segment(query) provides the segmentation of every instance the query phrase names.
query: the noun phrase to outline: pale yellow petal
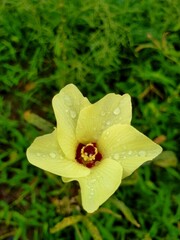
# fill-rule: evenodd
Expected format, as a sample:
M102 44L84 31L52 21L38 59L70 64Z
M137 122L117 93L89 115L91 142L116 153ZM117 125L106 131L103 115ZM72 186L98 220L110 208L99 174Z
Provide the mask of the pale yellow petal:
M57 136L56 129L53 133L44 135L36 138L34 141L27 150L27 157L30 163L42 169L50 172L57 175L71 178L74 177L80 177L87 176L90 172L90 170L82 165L78 163L73 159L73 160L66 159L57 141Z
M111 93L107 95L97 102L82 110L79 116L76 132L78 141L86 143L90 142L95 141L97 140L104 130L115 124L119 123L124 124L130 124L131 119L132 115L131 102L130 96L128 94L120 95Z
M72 84L70 84L66 86L56 95L55 95L52 101L53 107L55 113L57 124L58 140L61 147L65 155L69 158L74 158L77 145L77 141L76 139L75 132L77 121L79 114L82 109L90 104L87 98L83 97L83 96L76 86Z
M121 182L122 176L122 169L121 165L117 162L113 160L109 159L103 159L99 164L99 165L92 168L91 172L88 176L76 179L79 182L81 191L82 203L83 207L87 212L91 213L97 210L101 204L102 204L116 191L119 186Z
M72 181L74 181L74 179L72 178L62 177L62 181L65 183Z
M123 178L126 177L136 170L137 168L145 162L154 158L162 152L162 148L147 137L131 126L127 125L117 124L108 129L104 131L98 142L98 146L99 150L103 156L103 157L107 158L108 157L120 162L123 168Z

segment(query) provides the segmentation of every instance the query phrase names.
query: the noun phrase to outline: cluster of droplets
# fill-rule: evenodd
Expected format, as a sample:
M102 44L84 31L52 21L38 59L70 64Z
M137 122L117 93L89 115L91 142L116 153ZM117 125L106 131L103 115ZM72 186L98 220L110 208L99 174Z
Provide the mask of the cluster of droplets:
M64 159L64 157L62 153L60 152L52 152L46 153L42 152L44 153L40 152L36 152L36 156L38 157L49 158L50 157L52 159L56 159L56 158L60 159Z
M78 116L77 115L76 111L72 108L73 104L73 102L70 96L68 95L64 95L64 102L67 107L66 112L67 113L69 113L70 117L74 119ZM122 103L119 103L119 106L118 106L111 112L102 111L100 114L103 118L106 114L107 115L113 114L118 117L118 119L119 121L121 117L117 115L120 115L121 111L121 107L120 104ZM103 130L104 129L108 127L112 124L111 120L106 120L102 126Z
M50 154L46 154L42 153L44 154L38 152L36 153L37 157L41 157L41 156L45 158L45 157L49 156L50 158L55 159L57 156L57 154L53 152L48 153Z
M68 95L64 95L64 102L67 107L66 111L65 109L66 113L69 113L71 118L75 119L77 115L78 114L74 111L72 105L73 107L73 103L72 100Z
M112 113L117 116L121 113L121 110L119 106L115 108ZM111 112L107 112L107 113L104 111L102 111L101 114L101 116L105 116L107 114L111 114Z
M112 110L112 112L102 111L101 110L100 114L102 117L114 115L119 118L113 122L107 118L102 125L102 127L101 131L106 129L116 122L118 120L118 122L121 118L120 113L121 115L121 103L120 101L119 105ZM143 157L147 156L147 152L144 150L140 150L139 152L130 150L125 150L125 149L118 153L114 153L111 157L115 160L119 160L119 159L123 160L132 155L132 156L136 156ZM68 95L64 95L64 102L67 107L66 111L70 116L70 117L74 119L77 117L77 113L74 111L73 106L73 102L70 96ZM109 134L109 130L108 132L107 129L104 135L104 138L108 138ZM53 158L55 158L56 157L54 153L50 153L50 157ZM93 128L94 132L96 132L98 130L95 125ZM97 133L98 136L98 132Z
M95 193L94 188L94 184L95 184L97 180L94 178L90 179L87 183L87 187L89 191L89 196L88 194L89 199L93 198L93 197Z
M119 106L115 107L114 110L110 111L101 111L100 113L101 117L105 117L106 115L106 121L105 119L102 125L102 129L105 129L109 127L113 124L115 124L119 122L121 118L121 107L119 102ZM115 115L115 116L117 118L113 119L113 123L111 119L112 119L112 114ZM108 118L109 115L109 120Z
M144 150L137 151L129 150L122 150L122 151L117 153L113 153L111 157L115 160L121 160L121 161L126 159L127 158L131 156L134 157L145 157L147 156L147 152Z
M92 176L92 178L88 180L87 185L87 187L89 191L89 194L88 197L90 201L92 199L93 200L95 193L96 189L95 186L97 182L100 184L104 182L102 177L101 175L97 175L96 178L93 178Z

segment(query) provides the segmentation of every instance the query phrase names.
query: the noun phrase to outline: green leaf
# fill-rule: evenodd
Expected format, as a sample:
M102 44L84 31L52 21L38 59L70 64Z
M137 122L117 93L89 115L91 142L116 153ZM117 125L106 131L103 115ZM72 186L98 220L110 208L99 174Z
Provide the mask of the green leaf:
M132 175L127 178L123 179L121 186L122 185L127 185L125 186L135 185L137 183L139 175L138 176L138 171L135 171Z
M113 198L112 201L117 208L124 214L125 218L137 227L140 227L140 225L134 217L130 209L126 206L124 202L119 200L115 198Z
M6 168L12 165L19 160L19 157L17 152L16 151L12 151L9 156L9 157L8 161L4 162L0 165L0 171L1 171Z
M176 167L178 162L177 158L174 152L170 151L163 151L162 153L153 160L153 164L163 168L172 167Z
M54 227L50 229L51 234L52 233L55 233L69 226L73 225L82 220L83 216L79 215L75 216L71 216L63 218L63 220L55 225Z
M115 217L115 218L122 219L122 216L119 214L118 214L111 210L110 209L101 207L101 209L100 207L96 213L108 213L106 214L111 215Z
M28 111L24 112L24 119L29 123L35 126L41 130L45 131L43 132L48 132L52 131L54 127L53 124L52 124L46 120L42 118L36 114L29 112L31 111Z
M86 226L94 240L103 240L103 238L102 238L100 233L97 227L86 217L84 217L83 220L83 224Z

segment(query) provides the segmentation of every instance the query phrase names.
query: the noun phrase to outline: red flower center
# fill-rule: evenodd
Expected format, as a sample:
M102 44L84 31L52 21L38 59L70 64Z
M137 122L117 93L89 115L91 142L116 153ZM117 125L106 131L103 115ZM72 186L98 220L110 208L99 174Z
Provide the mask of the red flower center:
M92 168L98 162L102 159L102 157L101 153L98 152L98 149L96 143L89 143L85 145L85 144L80 143L77 148L76 153L76 158L77 162L78 162L89 168Z

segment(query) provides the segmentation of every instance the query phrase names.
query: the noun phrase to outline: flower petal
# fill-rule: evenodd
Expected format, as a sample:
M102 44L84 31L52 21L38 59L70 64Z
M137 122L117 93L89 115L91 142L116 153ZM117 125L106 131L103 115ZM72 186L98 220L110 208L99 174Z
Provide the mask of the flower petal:
M119 123L124 124L128 124L130 123L132 114L131 109L131 100L129 95L127 94L121 95L110 93L97 102L84 109L80 112L79 119L78 118L76 133L78 141L87 143L89 142L96 141L103 131L113 125Z
M117 124L104 131L98 142L98 148L102 155L106 158L111 158L121 163L123 170L123 178L126 177L136 170L137 168L145 162L154 158L162 152L162 148L147 137L131 126L127 125Z
M77 145L77 139L76 141L75 131L78 117L79 113L82 109L90 104L87 98L83 97L83 96L76 86L72 84L70 84L66 86L56 95L55 95L52 101L53 107L55 114L57 123L58 141L65 155L69 158L75 158L75 153Z
M111 159L103 159L99 164L91 169L91 173L88 176L80 178L73 179L71 178L62 178L64 182L68 182L71 181L76 180L79 182L81 190L82 202L83 207L87 212L91 213L97 210L101 204L102 204L116 191L119 186L121 182L122 176L122 166L117 162Z
M73 178L71 177L80 177L87 176L90 172L90 170L82 165L78 163L74 160L70 160L65 158L63 153L61 150L59 145L57 141L57 134L56 130L50 134L47 134L36 138L29 148L27 150L27 157L30 163L42 169L61 176Z
M86 211L90 213L96 211L99 207L102 204L116 191L119 186L121 182L122 176L122 166L117 162L113 160L109 159L103 159L98 166L97 166L92 169L90 174L86 177L81 178L77 179L80 185L82 198L82 203L83 207Z

